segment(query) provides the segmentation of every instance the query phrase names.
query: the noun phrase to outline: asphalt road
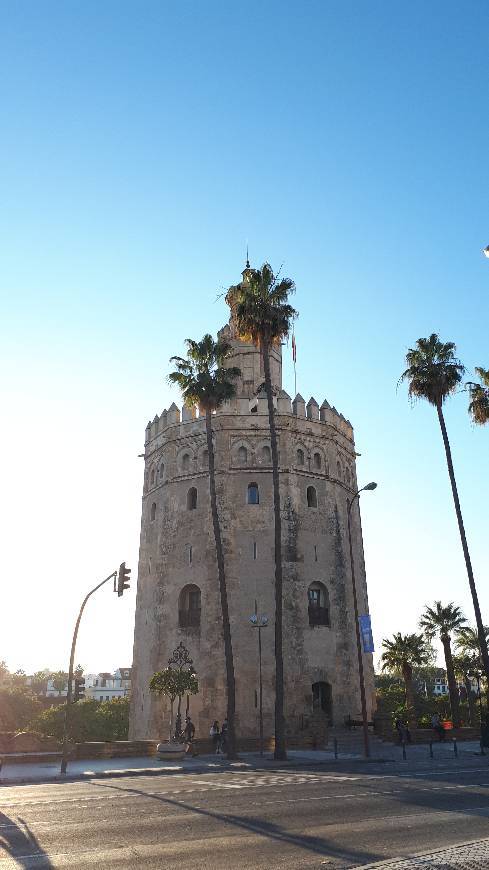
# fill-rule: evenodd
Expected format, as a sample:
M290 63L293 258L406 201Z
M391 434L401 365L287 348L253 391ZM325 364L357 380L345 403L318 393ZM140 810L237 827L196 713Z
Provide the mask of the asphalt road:
M180 868L227 870L254 868L349 868L489 836L489 763L474 767L402 774L383 768L316 769L192 774L104 779L71 783L4 787L0 789L0 868L9 868Z

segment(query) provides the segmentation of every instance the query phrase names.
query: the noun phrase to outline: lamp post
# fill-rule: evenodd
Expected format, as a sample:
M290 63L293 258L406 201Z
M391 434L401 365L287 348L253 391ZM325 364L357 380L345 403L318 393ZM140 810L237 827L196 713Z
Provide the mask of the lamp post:
M261 631L268 626L268 617L263 615L259 617L257 610L257 603L255 599L255 613L250 618L250 622L252 626L258 629L258 642L259 664L259 750L260 756L263 756L263 696L262 673L262 650Z
M371 491L377 488L376 482L371 482L363 487L354 495L352 499L347 499L347 509L350 561L352 584L357 650L359 675L360 687L365 758L370 757L370 752L365 687L363 661L360 633L358 608L353 553L351 527L351 511L354 501L358 499L362 491Z

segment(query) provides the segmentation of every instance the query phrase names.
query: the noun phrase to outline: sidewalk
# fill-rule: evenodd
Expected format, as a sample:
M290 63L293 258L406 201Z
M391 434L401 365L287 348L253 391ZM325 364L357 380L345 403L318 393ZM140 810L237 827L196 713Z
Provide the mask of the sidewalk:
M489 766L489 754L480 757L478 742L468 742L459 747L458 758L454 754L453 746L449 744L435 744L434 749L434 759L429 758L429 747L419 745L406 747L407 761L402 761L402 747L385 744L382 753L366 761L362 755L339 751L337 760L332 750L289 750L287 761L275 761L269 752L262 757L257 753L241 753L238 761L228 762L224 756L204 755L193 758L189 757L181 762L166 762L154 757L142 757L86 760L69 762L67 776L61 776L59 762L43 762L32 764L4 764L0 776L0 785L12 785L30 783L60 782L109 777L122 777L142 775L168 775L186 773L209 773L228 770L240 770L267 769L271 770L328 764L332 770L342 763L369 764L394 763L396 770L423 769L436 769L437 765L457 767L471 762Z
M361 866L361 870L398 870L416 870L416 868L428 870L474 870L478 869L485 870L489 865L489 838L446 848L427 854L414 856L402 859L398 858Z

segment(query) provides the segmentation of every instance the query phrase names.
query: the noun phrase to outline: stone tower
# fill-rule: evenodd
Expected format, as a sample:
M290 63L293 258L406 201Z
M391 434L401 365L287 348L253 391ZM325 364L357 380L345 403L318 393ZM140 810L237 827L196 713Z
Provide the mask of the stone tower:
M282 355L280 346L273 349L271 365L279 449L283 544L285 715L289 735L298 740L328 723L341 724L346 716L359 717L361 711L347 531L347 499L357 491L355 447L352 426L333 406L297 395L293 401L282 388ZM132 680L131 738L159 738L166 733L168 710L165 701L151 695L147 686L154 671L164 668L174 648L183 640L193 659L199 680L200 693L191 699L191 712L199 736L207 736L212 719L223 720L226 710L225 669L215 549L210 512L205 420L173 404L147 425L145 436L145 465ZM270 619L262 633L264 736L273 734L274 688L274 524L270 444L266 396L262 390L263 364L259 350L252 343L237 339L231 322L220 331L235 349L229 364L241 368L236 397L213 417L216 460L216 481L224 550L236 679L237 735L254 738L258 733L258 637L249 620L256 608ZM351 512L359 613L368 613L368 604L358 501ZM370 654L364 656L368 708L371 716L373 695L373 668ZM232 307L232 287L227 298Z

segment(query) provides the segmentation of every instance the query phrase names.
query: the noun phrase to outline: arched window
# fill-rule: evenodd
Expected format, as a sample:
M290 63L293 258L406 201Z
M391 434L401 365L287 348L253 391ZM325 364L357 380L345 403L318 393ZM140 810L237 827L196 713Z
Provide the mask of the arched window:
M159 471L159 475L160 481L162 481L164 477L165 467L164 462L161 462L160 464Z
M308 589L308 602L309 626L316 626L320 625L325 626L330 626L330 617L329 596L326 588L321 582L313 582Z
M153 486L155 482L155 468L153 467L151 471L150 480L150 485Z
M316 490L314 486L307 486L307 507L317 508L317 494Z
M338 479L341 479L342 476L341 471L341 464L339 460L337 462L337 475Z
M183 628L196 628L200 627L201 611L201 593L199 587L193 584L189 584L182 589L179 598L179 626Z
M197 490L195 487L191 487L187 493L187 510L193 510L197 508Z
M182 458L181 463L182 470L184 473L189 471L190 465L190 455L187 453L185 453Z
M315 452L313 458L313 462L314 468L318 470L321 469L322 462L321 460L321 456L319 452Z
M247 496L247 500L248 504L257 505L259 504L259 489L257 483L250 483L248 486Z
M297 465L300 466L304 466L304 452L300 447L297 451Z
M150 513L150 520L153 522L155 520L156 514L156 503L153 502L151 506Z
M240 446L238 450L238 460L239 464L243 465L247 464L247 450L245 446Z
M333 719L332 692L332 688L330 684L326 682L322 681L312 684L312 700L313 712L321 712L325 714L328 720L328 724L332 725Z
M262 449L262 461L265 463L269 464L271 461L271 451L269 446L268 445L264 445Z

